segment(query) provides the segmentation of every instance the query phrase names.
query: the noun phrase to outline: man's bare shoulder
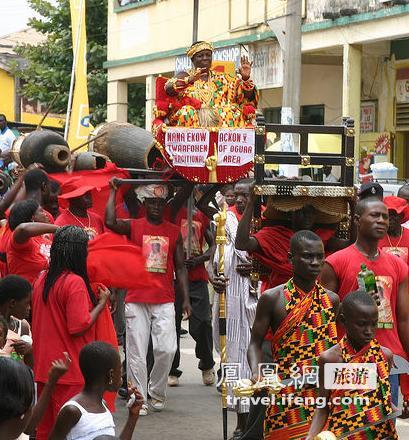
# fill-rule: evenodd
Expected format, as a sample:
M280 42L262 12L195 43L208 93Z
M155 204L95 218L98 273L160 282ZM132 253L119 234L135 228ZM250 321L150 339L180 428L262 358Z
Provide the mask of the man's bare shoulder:
M337 310L339 309L340 301L339 295L336 293L330 290L325 288L325 290L331 300L333 307Z
M339 344L337 344L321 353L319 359L321 363L342 363L343 361L341 350Z
M283 284L267 290L261 295L260 299L264 297L266 302L270 303L274 303L278 301L278 300L283 294L283 292L285 284Z

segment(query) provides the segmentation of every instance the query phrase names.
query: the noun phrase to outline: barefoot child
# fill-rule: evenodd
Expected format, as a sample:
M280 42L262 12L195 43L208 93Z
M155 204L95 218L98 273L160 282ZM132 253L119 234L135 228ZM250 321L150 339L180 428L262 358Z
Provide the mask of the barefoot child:
M122 384L121 367L121 361L118 351L110 345L100 341L88 343L80 352L79 363L85 382L83 390L69 401L65 403L57 417L56 423L48 440L89 440L94 439L100 436L115 436L115 427L112 415L106 406L102 395L107 391L117 391ZM130 440L139 416L139 411L143 403L142 396L133 388L130 393L135 395L135 400L130 402L128 420L120 436L120 440Z
M375 338L378 319L378 308L373 298L364 291L354 291L346 296L341 306L340 320L345 327L346 333L339 343L321 354L319 360L320 386L320 397L324 397L326 405L315 410L307 440L311 440L325 428L333 433L337 438L341 437L350 440L392 440L398 438L392 417L394 410L391 398L389 376L393 355L390 350L380 345ZM377 387L373 389L335 389L331 390L324 388L324 365L331 363L342 363L351 365L355 363L366 363L375 364L377 369Z

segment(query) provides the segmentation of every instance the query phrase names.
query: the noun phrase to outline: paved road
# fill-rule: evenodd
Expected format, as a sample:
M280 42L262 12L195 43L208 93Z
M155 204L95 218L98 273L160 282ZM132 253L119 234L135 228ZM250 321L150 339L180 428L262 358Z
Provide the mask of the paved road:
M151 413L147 416L140 417L132 440L222 440L222 428L220 402L220 396L217 392L215 387L207 387L202 384L201 373L197 368L197 361L195 357L193 340L188 336L184 336L181 342L181 367L184 372L181 378L180 387L168 388L168 399L166 409L160 413ZM117 412L115 416L116 425L121 428L125 421L127 412L124 401L118 399ZM398 420L397 424L400 439L409 439L409 421ZM228 413L229 437L235 428L235 413Z

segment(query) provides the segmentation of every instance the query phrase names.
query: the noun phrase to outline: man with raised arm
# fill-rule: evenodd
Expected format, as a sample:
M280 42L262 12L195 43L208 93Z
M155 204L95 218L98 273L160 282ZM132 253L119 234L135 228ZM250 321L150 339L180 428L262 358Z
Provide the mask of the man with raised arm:
M145 269L152 274L156 282L139 291L128 291L125 300L127 359L128 380L142 393L145 402L141 410L141 415L147 415L148 393L151 398L149 404L152 411L160 411L165 407L167 379L176 349L174 273L183 299L182 307L186 317L190 316L191 310L188 294L188 285L187 272L184 263L182 238L179 227L164 220L164 210L169 189L164 185L146 185L138 187L137 194L145 208L145 217L139 219L121 220L116 218L115 203L118 180L114 178L111 182L111 190L106 209L105 222L107 227L117 233L128 237L132 242L141 247L146 260ZM152 337L154 362L148 383L146 359L150 337Z

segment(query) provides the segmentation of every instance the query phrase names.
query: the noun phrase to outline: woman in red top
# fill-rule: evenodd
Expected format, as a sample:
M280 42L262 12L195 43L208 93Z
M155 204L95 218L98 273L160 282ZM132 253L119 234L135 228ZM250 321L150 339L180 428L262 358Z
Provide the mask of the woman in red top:
M9 226L12 233L9 239L6 254L8 273L18 275L26 279L33 284L40 272L48 267L49 253L51 242L50 238L43 234L54 233L58 228L58 226L50 224L47 216L37 201L31 199L22 201L16 203L11 210L9 218Z
M86 344L95 340L95 323L98 317L105 307L110 291L104 287L99 287L99 299L96 298L91 288L87 272L88 236L84 229L74 226L63 226L56 232L51 249L49 270L41 274L34 286L32 307L33 313L32 330L33 336L34 372L40 395L47 381L50 361L67 352L72 360L70 370L57 384L45 416L38 427L37 434L37 440L47 439L60 409L63 404L72 397L80 392L83 385L83 381L78 362L79 352Z

